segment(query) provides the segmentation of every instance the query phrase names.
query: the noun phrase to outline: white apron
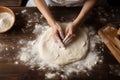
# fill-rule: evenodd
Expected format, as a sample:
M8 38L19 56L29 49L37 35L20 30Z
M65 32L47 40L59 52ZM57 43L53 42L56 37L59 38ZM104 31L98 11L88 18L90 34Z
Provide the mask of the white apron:
M52 6L82 6L84 4L85 0L45 0L47 4L47 5ZM34 2L34 0L29 0L26 6L28 7L35 6L36 6Z

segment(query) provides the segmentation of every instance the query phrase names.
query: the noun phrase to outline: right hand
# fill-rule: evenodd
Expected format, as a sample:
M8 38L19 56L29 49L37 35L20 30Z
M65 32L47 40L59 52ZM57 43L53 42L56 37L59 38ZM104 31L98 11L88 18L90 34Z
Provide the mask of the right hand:
M62 41L64 38L64 36L63 31L61 27L57 22L53 28L52 26L52 32L53 38L55 42L56 43L57 43L59 47L64 47L64 45Z
M76 33L76 26L71 22L70 24L69 22L65 30L65 37L63 41L64 44L67 45L73 41L73 40L76 36L75 31Z

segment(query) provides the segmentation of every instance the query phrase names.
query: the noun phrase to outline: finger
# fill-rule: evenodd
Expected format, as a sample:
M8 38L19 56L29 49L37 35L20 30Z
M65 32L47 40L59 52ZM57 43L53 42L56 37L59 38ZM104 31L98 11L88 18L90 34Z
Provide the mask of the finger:
M72 35L68 32L68 33L66 33L66 37L64 38L63 43L66 39ZM67 31L66 31L67 32Z
M70 37L75 37L75 34L69 34L64 38L63 42L64 42Z
M59 32L59 36L60 34L61 39L64 39L64 35L62 30L60 28Z
M71 40L73 38L72 35L71 36L67 38L64 42L65 45L69 40Z
M59 24L56 25L60 27L58 30L59 34L59 36L62 38L60 39L64 39L64 35L62 30Z
M75 34L72 34L71 36L64 41L64 44L68 43L71 39L73 39L74 36L75 38Z
M69 37L72 35L72 31L68 29L66 29L65 33L66 37L64 38L63 42Z
M67 28L65 31L65 35L67 35L69 31Z
M62 47L64 47L64 45L58 35L59 34L55 34L54 36L54 40L57 45L61 48Z
M69 34L67 35L66 36L63 40L64 43L66 40L70 35Z
M66 45L70 44L73 40L73 38L69 39L65 44Z
M61 40L59 38L57 43L59 47L60 48L65 48L65 47Z

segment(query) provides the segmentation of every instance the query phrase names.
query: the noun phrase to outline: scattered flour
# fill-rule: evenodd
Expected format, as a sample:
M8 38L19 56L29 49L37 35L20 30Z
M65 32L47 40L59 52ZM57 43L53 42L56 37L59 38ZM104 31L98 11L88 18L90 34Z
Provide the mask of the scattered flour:
M14 20L13 16L8 13L4 12L0 13L0 31L2 31L6 30L6 28L10 26L13 22Z
M27 12L27 10L25 9L20 12L23 13L23 14Z
M86 72L87 74L87 70L92 70L93 67L98 63L100 59L98 55L99 55L100 52L96 50L95 49L95 45L96 43L100 43L101 41L99 37L95 33L93 30L93 28L90 28L89 31L89 36L93 36L91 37L90 38L90 49L88 54L85 59L63 66L59 66L54 64L48 64L41 60L39 56L39 47L37 47L41 44L38 44L42 34L49 28L49 26L45 26L44 24L44 26L39 24L36 24L35 26L35 30L34 28L33 33L38 35L37 39L32 41L28 41L28 44L27 42L26 47L22 47L21 50L22 51L19 51L18 59L23 63L27 65L30 65L32 69L33 68L37 66L38 66L40 70L46 70L46 69L55 71L61 71L65 73L60 75L63 79L64 78L65 78L71 74L73 72L79 73L80 72ZM60 74L59 72L57 73L49 73L47 72L45 76L48 78L51 78L55 76L56 75L58 75L58 73ZM21 41L20 42L21 44ZM101 61L102 63L102 60Z
M47 73L45 76L50 79L55 77L57 75L53 73Z

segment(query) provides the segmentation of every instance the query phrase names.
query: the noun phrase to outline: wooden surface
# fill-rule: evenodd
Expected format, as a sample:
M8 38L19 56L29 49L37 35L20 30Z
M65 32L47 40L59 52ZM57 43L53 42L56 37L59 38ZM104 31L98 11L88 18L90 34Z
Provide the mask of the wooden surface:
M0 0L0 5L5 6L21 6L22 0Z
M28 40L26 41L34 40L36 37L37 36L33 33L32 32L36 23L44 24L45 23L47 24L45 19L44 18L40 18L41 15L37 8L33 8L15 7L11 7L11 9L15 12L16 16L16 22L12 29L6 33L0 34L0 80L64 80L59 77L60 76L53 78L55 79L45 79L45 71L34 69L31 70L29 67L24 65L19 62L19 64L15 64L17 60L18 51L19 51L21 47L25 46L26 45L22 44L17 43L21 40ZM68 80L120 80L120 75L115 71L120 71L120 66L104 45L103 43L99 44L96 44L96 49L99 50L100 50L101 45L105 50L103 53L102 51L100 55L103 59L103 61L102 63L98 63L97 66L95 66L93 70L89 72L89 75L82 73L81 73L78 75L73 74L68 77ZM92 13L90 13L89 17L85 20L85 24L94 26L96 33L97 34L98 29L102 26L109 22L116 21L120 20L120 17L118 16L120 13L120 12L116 11L120 9L118 8L114 8L110 7L105 8L97 7L99 8L95 8ZM57 7L55 8L51 8L52 14L54 14L55 19L62 22L67 22L72 20L76 17L80 10L80 8L61 8ZM29 27L26 27L29 19L33 19L33 21L29 23ZM36 17L39 19L37 20L36 21L35 13L37 13L39 17ZM116 16L111 17L111 16L113 13L114 12ZM113 70L111 70L110 66L114 66ZM106 15L102 13L107 13L110 15ZM108 20L103 20L105 18ZM110 10L113 10L111 13ZM97 12L101 12L101 16L100 13ZM118 26L119 28L119 25L115 25ZM63 14L64 16L64 17L62 16ZM27 9L27 13L26 11ZM110 72L111 71L113 72Z
M120 45L120 40L118 39L119 37L117 33L118 29L114 28L113 25L106 25L105 27L101 28L98 32L99 35L105 44L111 52L112 54L116 59L120 64L120 47L119 43ZM116 40L117 40L117 41L116 42Z

